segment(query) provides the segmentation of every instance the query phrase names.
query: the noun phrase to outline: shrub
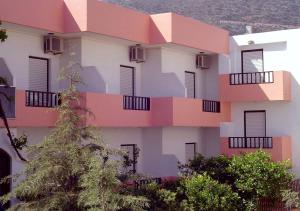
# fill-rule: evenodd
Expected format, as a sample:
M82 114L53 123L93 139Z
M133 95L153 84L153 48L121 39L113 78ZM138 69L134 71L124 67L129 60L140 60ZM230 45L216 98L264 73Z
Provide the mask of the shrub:
M291 184L293 178L293 174L289 172L290 165L288 161L280 162L272 162L270 155L262 151L258 151L254 153L250 153L239 156L234 156L227 170L235 178L234 185L242 200L246 210L252 210L256 208L256 203L259 198L269 198L275 200L281 199L281 191L284 190L289 189L289 185Z
M231 162L230 158L227 157L223 155L215 156L217 157L205 158L202 154L198 154L194 159L189 161L188 163L183 165L181 164L178 165L181 174L185 176L195 174L193 173L201 174L205 173L214 179L222 183L232 184L234 182L234 178L228 173L227 168Z
M239 198L238 194L233 192L230 186L226 184L222 184L212 178L206 174L202 175L197 175L190 178L183 180L179 189L179 193L180 192L185 195L186 199L181 202L181 206L185 210L197 210L201 211L216 210L238 210L237 205L239 202Z

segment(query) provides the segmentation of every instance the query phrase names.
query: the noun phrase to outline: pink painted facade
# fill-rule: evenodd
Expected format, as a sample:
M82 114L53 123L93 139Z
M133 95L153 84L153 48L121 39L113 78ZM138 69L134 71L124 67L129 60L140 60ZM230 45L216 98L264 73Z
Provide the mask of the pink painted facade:
M231 102L249 102L254 101L252 102L259 101L291 101L291 76L290 72L284 71L274 71L274 82L272 83L250 84L230 85L230 75L220 75L219 79L220 89L220 97L222 101Z
M157 173L157 167L151 163L163 163L167 157L177 169L177 161L186 162L186 144L195 143L195 152L202 153L208 156L214 156L221 153L229 156L259 150L251 148L235 149L228 147L228 139L223 137L246 136L242 123L245 119L244 111L265 111L266 115L265 124L264 133L259 133L263 138L267 134L274 134L272 148L264 150L270 153L275 161L292 159L292 137L288 131L278 132L277 126L281 121L282 115L276 119L279 105L293 102L292 97L293 77L289 71L274 71L274 81L267 83L260 78L252 84L241 83L237 85L230 84L230 72L238 72L239 65L222 65L223 57L230 58L232 44L227 31L190 18L171 13L166 13L149 15L141 12L96 0L1 0L0 17L9 34L9 39L2 44L7 49L0 51L0 72L1 67L13 75L12 84L17 87L15 102L15 118L8 119L10 127L22 130L30 130L35 137L35 128L52 128L57 120L57 111L53 108L34 107L26 106L25 89L40 91L31 87L29 57L33 56L37 59L47 60L47 87L48 91L59 92L61 88L55 77L64 65L75 61L81 65L84 72L86 87L82 86L80 103L93 114L86 113L86 125L102 128L108 141L118 147L123 144L135 144L144 150L142 154L144 173ZM64 39L64 52L60 55L44 54L42 41L43 36L52 31ZM129 95L136 100L135 95L141 95L150 100L150 108L142 110L138 108L125 109L123 95ZM128 53L129 46L141 43L145 50L146 60L142 63L130 61ZM196 59L202 51L212 60L209 69L196 67ZM204 109L204 103L210 99L214 100L214 110L209 112ZM274 107L275 115L269 115L269 106L272 101L280 101ZM244 48L247 40L240 43L241 48L236 47L238 56ZM177 171L167 171L158 176L176 175ZM172 165L168 163L160 168L161 173ZM273 55L279 52L274 48L265 54ZM267 60L267 65L263 66L268 70L273 63ZM34 83L44 88L38 78ZM224 67L237 69L222 72ZM9 52L10 48L15 49L16 55ZM262 132L253 126L253 131ZM161 160L152 162L153 157ZM34 63L40 68L42 63ZM126 77L123 81L121 77L123 73ZM16 32L8 27L17 28ZM143 154L148 148L150 153ZM281 41L277 45L285 45ZM284 50L284 46L277 47ZM122 85L126 92L122 92ZM227 134L223 135L224 130Z
M273 143L273 147L269 149L261 149L266 152L267 152L271 155L273 160L276 161L292 160L292 142L291 137L287 136L284 136L280 137L273 137L272 139ZM248 153L256 151L260 149L246 148L229 148L228 139L229 138L221 138L221 153L227 156L240 155L238 154L244 153Z
M150 111L128 110L123 109L123 95L117 95L97 93L92 93L88 92L81 95L81 105L87 108L93 115L87 114L86 124L101 127L169 127L173 126L194 127L219 127L221 122L225 122L230 121L230 107L228 103L222 103L221 107L222 109L220 113L202 112L202 99L190 99L174 97L158 98L151 98ZM16 90L16 118L9 119L9 125L12 127L53 127L57 118L57 111L53 108L31 107L26 106L25 97L25 91L21 90ZM39 116L39 118L30 118L34 116Z
M26 104L25 90L16 90L15 104L16 114L16 118L11 119L10 118L8 122L11 128L12 127L53 127L57 119L57 112L53 109L38 107L29 107L25 106ZM1 120L0 125L1 126L3 126L3 122ZM39 118L34 118L34 117L38 117Z
M229 32L219 28L188 18L171 13L155 15L149 15L129 9L95 0L59 0L47 1L29 0L25 2L19 2L15 0L2 0L0 10L0 20L10 23L46 30L50 32L65 33L90 32L131 41L138 43L151 45L171 43L185 46L197 49L200 51L206 51L216 53L228 53Z

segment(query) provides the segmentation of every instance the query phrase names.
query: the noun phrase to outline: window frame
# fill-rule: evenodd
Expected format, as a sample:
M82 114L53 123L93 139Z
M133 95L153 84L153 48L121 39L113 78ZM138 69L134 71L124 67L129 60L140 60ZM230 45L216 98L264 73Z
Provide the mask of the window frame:
M243 58L244 53L250 52L261 51L262 53L262 72L265 72L264 67L264 52L263 48L260 48L258 49L242 50L241 53L241 73L246 73L248 72L244 72L244 64L243 66L244 62L244 56Z
M246 133L247 135L247 127L246 114L249 113L264 113L264 118L265 122L264 122L265 124L264 125L265 129L263 138L264 137L267 137L267 133L266 129L267 131L266 123L267 119L266 110L247 110L245 111L244 112L244 137L247 138Z

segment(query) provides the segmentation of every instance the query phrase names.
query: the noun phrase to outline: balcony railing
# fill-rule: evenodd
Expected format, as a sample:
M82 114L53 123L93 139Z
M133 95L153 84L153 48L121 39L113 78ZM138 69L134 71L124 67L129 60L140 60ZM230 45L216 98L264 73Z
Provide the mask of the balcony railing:
M202 108L204 112L207 112L220 113L220 103L219 101L203 100Z
M135 187L136 189L140 189L142 187L151 183L162 184L162 178L151 178L147 179L142 179L135 181Z
M273 83L274 81L274 73L273 71L270 71L266 72L261 72L243 73L236 73L230 74L230 85L235 85L252 84L258 84L269 83Z
M229 137L228 140L229 148L273 148L273 142L272 137Z
M150 99L149 97L145 97L129 96L123 96L123 109L128 110L138 110L149 111L150 109Z
M49 108L58 106L60 103L60 98L59 93L48 92L36 91L26 90L26 106L31 107L47 107Z

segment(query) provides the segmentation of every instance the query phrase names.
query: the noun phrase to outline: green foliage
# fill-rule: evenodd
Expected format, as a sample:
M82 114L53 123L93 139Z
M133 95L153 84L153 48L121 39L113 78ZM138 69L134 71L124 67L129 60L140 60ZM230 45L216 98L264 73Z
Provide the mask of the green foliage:
M41 143L28 147L28 153L29 161L25 164L24 179L18 183L11 193L0 198L4 203L14 196L20 200L11 210L70 210L74 211L79 210L117 210L125 207L134 210L141 210L148 205L145 198L120 193L119 190L121 183L117 178L118 170L121 166L121 163L114 159L107 159L110 157L122 157L121 151L108 148L102 140L98 128L86 127L85 120L80 114L87 112L80 104L80 96L75 87L72 81L70 87L61 94L62 104L57 108L59 117L55 127L50 134Z
M272 162L270 155L262 151L258 151L254 153L250 153L239 156L234 156L227 170L235 179L234 184L247 210L252 210L256 208L256 203L258 199L264 197L274 199L281 199L281 191L289 188L293 178L293 174L289 172L290 165L288 161L282 162Z
M215 156L217 157L205 158L202 154L198 154L194 159L189 161L188 163L183 165L181 164L178 166L180 171L182 175L187 175L185 176L191 175L197 173L197 174L201 174L205 173L207 174L214 179L222 183L229 183L229 184L233 183L234 179L228 172L227 169L231 161L230 158L227 157L223 155Z
M3 42L8 38L7 34L5 29L2 29L0 28L0 41ZM2 25L1 20L0 22L0 27Z
M183 180L180 188L178 192L184 193L186 199L181 202L181 206L186 210L212 211L217 210L237 210L236 204L239 202L239 198L238 194L233 192L230 186L225 184L221 184L217 181L212 179L211 177L206 174L201 175L197 175L187 179Z

